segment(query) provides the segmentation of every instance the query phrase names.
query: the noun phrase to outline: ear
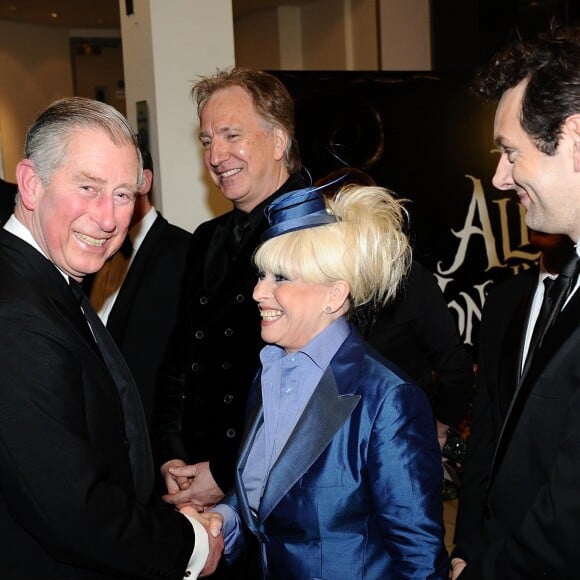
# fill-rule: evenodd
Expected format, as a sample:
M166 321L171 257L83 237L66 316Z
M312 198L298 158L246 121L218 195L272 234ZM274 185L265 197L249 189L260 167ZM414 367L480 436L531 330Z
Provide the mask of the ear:
M143 169L143 181L140 193L144 195L149 193L153 184L153 172L149 169Z
M27 158L19 162L16 167L16 177L18 185L18 189L21 202L27 210L32 211L36 209L39 194L43 187L41 181L38 176L33 162Z
M344 280L339 280L331 285L330 289L328 302L332 313L337 312L342 309L347 301L350 294L350 287L348 283Z
M274 157L277 162L284 158L285 153L289 138L286 132L283 128L279 127L275 127L273 131L274 139Z
M564 124L564 129L572 139L573 145L573 154L574 172L580 172L580 114L574 114L567 118Z

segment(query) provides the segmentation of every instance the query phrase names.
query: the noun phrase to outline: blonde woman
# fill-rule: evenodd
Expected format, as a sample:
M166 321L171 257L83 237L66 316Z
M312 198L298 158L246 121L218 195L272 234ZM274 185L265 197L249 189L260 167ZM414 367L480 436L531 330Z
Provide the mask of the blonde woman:
M244 526L258 541L262 577L276 579L446 579L448 564L443 542L440 456L432 412L421 389L401 377L393 366L370 348L350 321L363 308L383 305L396 294L397 288L408 267L412 253L403 230L405 211L387 190L377 187L350 186L341 191L327 209L320 193L312 188L287 193L265 210L270 226L254 258L260 277L253 293L261 316L261 333L267 345L261 352L261 370L254 386L254 398L248 421L248 430L238 459L236 489L226 504L215 508L225 516L224 535L228 560L234 559L241 548Z

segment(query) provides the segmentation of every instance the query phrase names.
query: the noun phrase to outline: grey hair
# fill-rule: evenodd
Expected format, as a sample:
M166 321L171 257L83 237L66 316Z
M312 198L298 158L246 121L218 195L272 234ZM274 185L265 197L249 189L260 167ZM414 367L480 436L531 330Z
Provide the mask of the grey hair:
M142 183L142 159L138 146L137 140L128 122L119 111L107 104L87 98L77 97L72 97L59 100L51 104L36 120L27 131L24 148L24 156L34 163L38 176L45 185L49 182L53 174L64 164L70 140L76 129L99 129L107 133L114 145L130 144L134 145L139 165L137 180L138 188Z
M278 127L284 131L288 138L284 159L285 165L290 173L298 172L301 166L298 142L295 136L294 107L294 102L289 92L281 80L271 74L248 67L239 66L217 71L214 75L200 78L194 85L191 92L193 98L196 103L199 116L210 97L217 91L234 86L242 87L251 97L259 117L268 131Z

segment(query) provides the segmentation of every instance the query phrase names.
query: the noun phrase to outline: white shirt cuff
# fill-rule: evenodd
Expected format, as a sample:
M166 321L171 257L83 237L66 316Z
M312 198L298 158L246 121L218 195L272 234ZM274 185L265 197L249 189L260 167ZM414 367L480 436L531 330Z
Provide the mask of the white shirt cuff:
M194 518L187 515L183 514L190 522L194 528L195 536L195 544L194 549L185 572L185 577L189 580L198 578L201 571L206 564L209 553L209 540L206 530L202 524Z

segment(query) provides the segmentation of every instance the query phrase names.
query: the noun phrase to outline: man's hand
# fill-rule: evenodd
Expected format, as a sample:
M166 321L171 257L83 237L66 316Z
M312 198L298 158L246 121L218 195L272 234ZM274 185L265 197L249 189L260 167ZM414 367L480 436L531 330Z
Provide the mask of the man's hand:
M164 464L161 469L168 489L168 494L163 496L164 501L179 508L185 505L191 505L201 512L212 507L224 498L224 494L215 481L210 471L209 462L203 462L192 465L185 465L181 460L173 460Z
M223 524L223 519L221 515L215 512L210 512L203 514L197 512L196 509L190 506L180 508L180 512L195 519L205 527L208 536L209 552L206 562L198 577L203 577L211 575L216 569L224 549L224 543L223 536L221 532Z
M451 561L452 570L451 571L451 580L456 580L460 575L463 570L467 565L466 561L460 558L453 558Z
M185 476L179 477L172 474L168 469L172 467L181 467L186 466L185 462L179 459L175 459L166 462L161 466L160 470L165 482L168 494L174 494L189 487L190 483L189 479Z

